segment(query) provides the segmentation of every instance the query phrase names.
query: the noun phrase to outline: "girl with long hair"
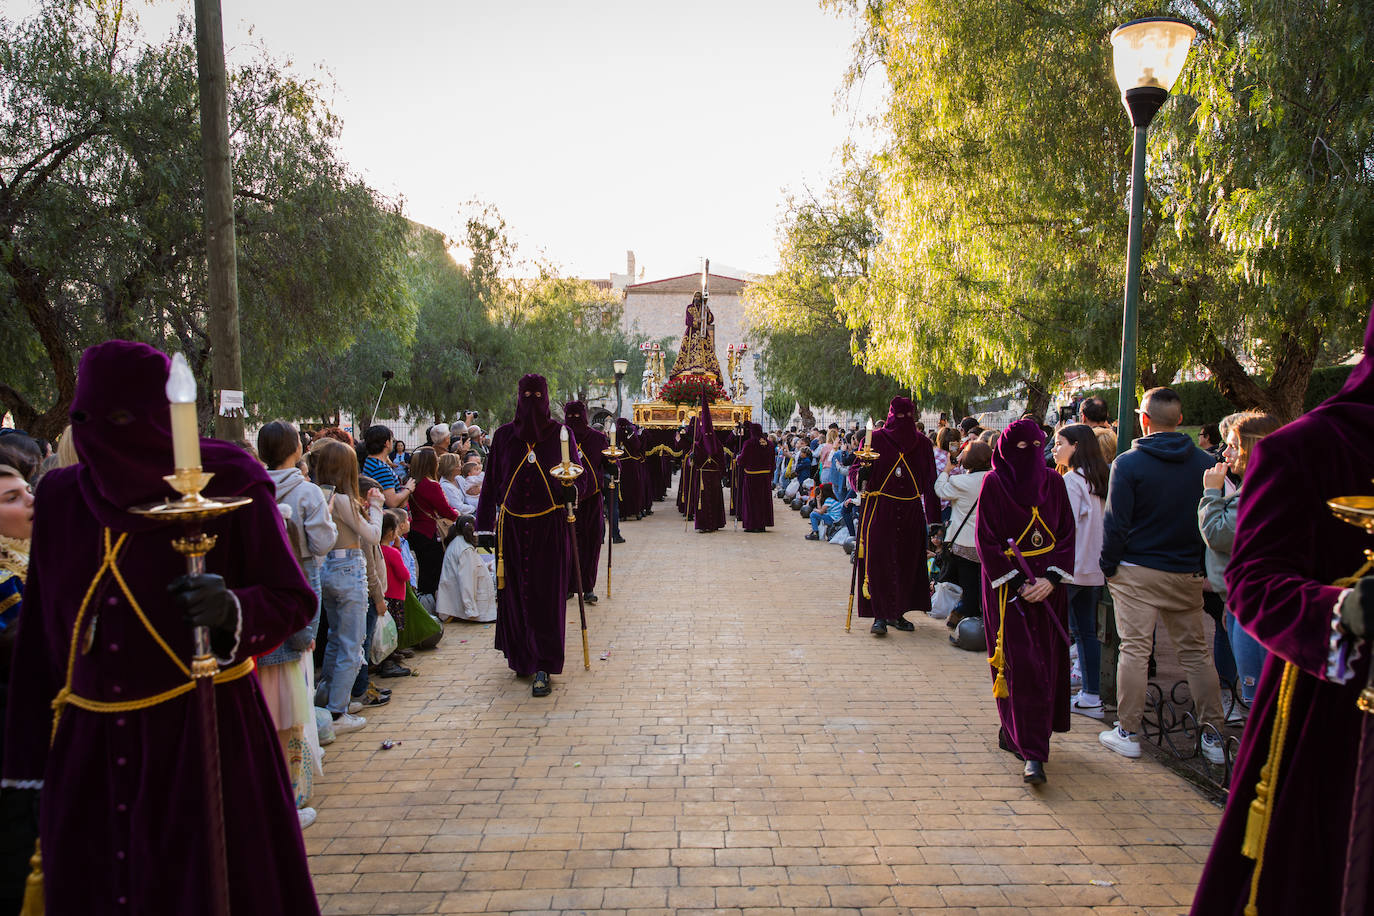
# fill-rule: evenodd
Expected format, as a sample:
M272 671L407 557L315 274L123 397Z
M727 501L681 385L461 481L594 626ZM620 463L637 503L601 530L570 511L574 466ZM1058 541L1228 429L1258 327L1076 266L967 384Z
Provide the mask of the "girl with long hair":
M1105 718L1100 695L1100 643L1097 636L1097 603L1105 579L1098 564L1102 543L1105 502L1108 489L1109 469L1093 429L1083 424L1071 424L1058 431L1053 454L1057 470L1063 477L1075 523L1075 561L1073 583L1067 585L1070 630L1074 639L1081 671L1081 689L1071 700L1070 711L1097 719Z
M411 514L411 530L406 537L418 561L419 575L415 588L418 594L433 594L438 586L444 558L444 547L440 527L447 528L440 520L456 521L458 513L449 503L439 482L439 457L435 449L425 446L413 452L409 467L411 481L415 488L410 500Z
M321 574L321 600L329 624L319 693L325 694L325 706L333 716L336 734L361 728L367 720L348 712L351 692L362 664L368 601L367 565L363 548L380 544L383 495L376 487L363 496L359 494L359 466L354 449L332 438L321 438L312 448L312 463L317 485L332 488L330 506L338 537L326 556Z

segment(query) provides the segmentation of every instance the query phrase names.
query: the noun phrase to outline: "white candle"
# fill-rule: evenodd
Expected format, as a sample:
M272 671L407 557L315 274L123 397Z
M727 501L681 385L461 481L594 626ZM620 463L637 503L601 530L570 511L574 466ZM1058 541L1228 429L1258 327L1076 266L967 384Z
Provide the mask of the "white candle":
M564 465L570 464L569 439L567 427L561 427L560 432L561 458Z
M616 422L609 423L609 434L610 448L613 452L616 446Z
M865 443L864 447L866 451L871 450L871 438L874 427L874 423L870 417L867 424Z
M175 469L199 468L201 463L196 402L196 382L183 354L177 353L173 357L165 392L170 402Z

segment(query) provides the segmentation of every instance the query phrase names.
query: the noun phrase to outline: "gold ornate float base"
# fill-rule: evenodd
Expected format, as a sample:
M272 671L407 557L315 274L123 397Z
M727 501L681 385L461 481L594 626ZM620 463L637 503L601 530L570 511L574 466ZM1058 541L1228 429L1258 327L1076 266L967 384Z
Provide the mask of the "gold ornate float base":
M649 428L678 428L699 414L700 408L696 405L682 405L656 400L645 402L638 402L633 405L633 422L639 426ZM718 429L733 427L736 422L752 422L752 405L728 403L710 405L712 423Z

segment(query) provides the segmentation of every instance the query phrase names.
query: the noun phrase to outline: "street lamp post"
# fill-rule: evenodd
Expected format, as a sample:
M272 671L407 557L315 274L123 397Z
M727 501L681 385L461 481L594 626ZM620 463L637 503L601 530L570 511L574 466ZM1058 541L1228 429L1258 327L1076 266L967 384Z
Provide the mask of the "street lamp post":
M628 361L624 359L617 359L613 361L613 367L616 386L617 404L616 419L620 418L622 414L622 405L621 382L627 371L628 367Z
M1133 152L1119 398L1117 455L1129 448L1134 436L1135 413L1132 406L1137 376L1137 325L1145 176L1146 137L1149 124L1167 98L1184 65L1196 30L1185 21L1164 17L1152 17L1129 22L1115 29L1111 36L1115 77L1134 129Z

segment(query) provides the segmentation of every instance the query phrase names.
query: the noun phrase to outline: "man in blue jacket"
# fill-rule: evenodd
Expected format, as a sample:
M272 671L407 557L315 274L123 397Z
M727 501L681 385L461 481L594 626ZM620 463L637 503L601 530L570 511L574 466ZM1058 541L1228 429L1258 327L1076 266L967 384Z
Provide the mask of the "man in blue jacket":
M1126 757L1140 756L1138 737L1147 688L1147 668L1156 623L1162 621L1177 649L1201 722L1219 727L1223 724L1220 690L1203 627L1203 546L1195 517L1202 490L1202 473L1216 462L1176 428L1182 423L1181 399L1174 390L1162 386L1146 392L1139 414L1145 436L1112 462L1100 562L1114 602L1120 645L1117 688L1119 723L1099 736L1102 744ZM1224 760L1221 740L1210 730L1202 736L1202 753L1215 764Z

